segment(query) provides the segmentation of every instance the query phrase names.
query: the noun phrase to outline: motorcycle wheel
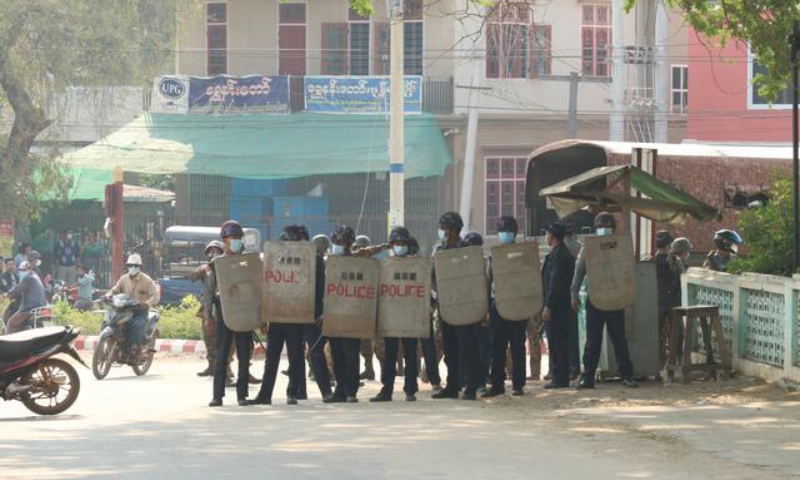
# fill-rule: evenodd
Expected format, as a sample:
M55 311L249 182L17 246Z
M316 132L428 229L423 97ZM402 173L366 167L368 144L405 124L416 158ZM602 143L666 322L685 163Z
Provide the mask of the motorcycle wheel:
M93 354L92 369L94 376L99 380L104 379L108 374L111 368L114 358L114 353L117 347L117 342L109 337L107 337L100 340L96 346Z
M158 338L158 332L156 331L150 341L148 342L147 347L148 351L144 359L140 363L133 365L134 373L138 376L143 376L148 372L152 365L154 358L155 353L153 352L156 339Z
M20 395L20 399L27 409L34 413L41 415L55 415L66 411L76 400L80 391L80 379L77 372L72 365L62 359L54 358L48 358L38 364L37 370L20 379L22 384L31 386L32 390Z

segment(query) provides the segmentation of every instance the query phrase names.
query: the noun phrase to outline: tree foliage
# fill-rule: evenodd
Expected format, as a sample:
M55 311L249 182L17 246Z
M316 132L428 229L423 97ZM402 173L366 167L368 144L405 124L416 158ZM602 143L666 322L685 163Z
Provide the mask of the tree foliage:
M69 187L63 169L54 161L58 151L33 149L34 143L57 119L59 113L52 108L58 95L70 87L106 88L127 85L139 86L172 58L177 18L185 18L198 3L194 0L27 0L1 0L0 5L0 114L5 121L11 121L10 128L0 128L0 215L23 219L37 215L42 198L64 198Z

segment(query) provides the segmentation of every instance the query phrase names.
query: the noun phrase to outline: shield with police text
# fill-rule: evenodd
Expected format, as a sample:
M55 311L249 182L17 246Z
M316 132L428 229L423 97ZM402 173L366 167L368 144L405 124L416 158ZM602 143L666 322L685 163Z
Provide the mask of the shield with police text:
M314 245L310 242L269 241L265 248L263 286L262 319L266 322L297 324L306 324L315 322L315 299L316 253Z
M633 305L635 301L636 291L635 261L632 237L630 233L623 233L607 236L589 236L585 238L584 248L587 276L588 297L592 304L600 310L607 311L621 310Z
M451 326L464 326L478 323L483 320L488 312L488 281L486 271L486 263L481 246L444 250L435 253L434 261L440 318Z
M543 305L543 291L539 255L539 246L537 242L524 242L492 247L492 267L495 297L495 301L498 312L503 319L514 321L525 321L540 313Z
M371 338L375 337L377 310L379 274L379 261L370 258L338 257L333 256L326 261L326 278L323 329L323 335L327 337L350 338Z
M426 258L388 258L380 261L380 274L377 335L381 337L392 338L430 338L430 291L431 261Z
M232 330L238 332L250 332L261 327L262 288L261 281L263 268L259 253L248 253L239 255L228 255L215 259L213 264L216 274L224 322Z

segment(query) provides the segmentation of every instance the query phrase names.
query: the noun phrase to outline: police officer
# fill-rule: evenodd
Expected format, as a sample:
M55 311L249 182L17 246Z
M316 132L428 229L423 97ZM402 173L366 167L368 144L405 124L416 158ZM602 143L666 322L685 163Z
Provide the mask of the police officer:
M524 395L525 377L525 346L527 319L505 319L498 312L494 296L494 288L492 288L492 296L490 307L491 348L492 352L491 379L492 387L482 396L487 398L505 394L507 347L511 349L512 378L513 396L520 396ZM518 223L512 216L503 216L498 219L496 227L501 245L507 245L515 243L518 230ZM490 267L490 278L494 278Z
M462 365L466 371L465 376L467 380L466 388L461 398L465 400L475 400L477 391L480 385L481 372L482 368L479 356L476 330L477 325L461 326L455 326L447 323L447 318L441 318L440 325L442 332L444 347L444 360L448 370L447 384L445 388L431 396L435 399L458 398L462 387L461 381ZM456 248L462 248L460 233L463 227L463 220L457 212L447 212L439 220L439 233L440 243L436 248L436 252ZM432 284L434 293L436 293L436 278L434 267Z
M403 338L389 337L383 339L385 351L385 356L381 374L382 389L376 396L370 399L371 402L380 402L391 401L392 397L397 370L397 361L400 344L402 343L405 379L404 390L406 401L415 401L418 388L417 379L418 373L417 358L418 338ZM410 256L409 245L411 238L410 232L404 227L394 227L390 233L391 255L396 258L405 258Z
M724 229L716 232L714 238L716 249L708 254L702 267L716 271L723 272L727 271L728 265L738 252L738 247L743 241L739 234L732 230Z
M297 405L299 393L305 390L304 360L303 351L303 324L297 324L274 322L270 322L268 328L267 345L264 374L262 378L261 387L257 396L248 403L252 405L270 405L279 367L281 355L285 344L288 353L289 371L289 388L287 392L287 405ZM308 240L308 234L304 226L296 225L287 225L283 229L279 240L290 242Z
M374 367L375 345L374 339L361 339L360 344L360 355L364 358L365 370L359 375L360 380L367 380L374 381L376 378ZM358 235L355 240L352 253L356 256L367 258L375 256L384 251L389 246L385 244L372 247L370 238L365 235Z
M360 338L338 338L330 338L336 382L336 387L332 395L323 401L327 403L340 403L344 402L353 403L358 402L357 395L359 387ZM355 241L355 233L351 227L343 225L336 228L331 235L331 243L330 256L352 256L352 248Z
M208 362L208 366L205 370L198 372L197 376L204 377L213 375L215 363L216 343L216 327L214 323L214 319L216 314L214 311L215 305L214 299L215 295L215 286L211 281L210 268L207 264L200 267L190 274L190 281L202 281L201 310L198 314L203 320L203 340L206 347L206 358ZM218 240L213 240L206 245L204 253L209 262L220 256L224 253L224 246L222 242Z
M607 327L609 336L614 349L622 380L624 386L633 388L638 386L633 377L634 370L630 357L625 332L625 310L605 311L597 309L588 297L586 304L586 333L587 337L583 355L584 371L578 386L579 389L594 389L596 370L598 365L602 343L604 328ZM579 295L583 281L587 276L585 255L586 251L582 249L576 262L574 276L571 289L573 309L577 311L579 306ZM602 236L612 235L617 224L612 214L606 212L601 212L595 218L594 225L597 235ZM591 282L591 276L586 280Z
M681 305L680 279L683 269L681 264L671 251L671 246L674 241L673 237L666 229L656 233L655 240L657 251L653 258L656 268L658 296L659 348L660 360L662 368L665 364L670 325L669 320L670 314L673 308Z
M487 317L475 327L475 332L477 337L479 356L481 364L480 390L486 394L486 386L490 379L490 368L492 364L492 342L489 324L489 315L487 312ZM484 238L477 232L469 232L462 236L462 244L466 247L478 246L482 247L484 244ZM486 266L487 277L490 277L490 266L491 258L484 253L484 258ZM487 282L487 295L491 304L491 281ZM463 382L466 382L466 378L462 378ZM462 377L464 373L462 370Z
M566 226L559 222L554 222L547 229L546 240L551 249L545 259L543 270L544 300L544 307L541 315L542 321L546 323L548 340L553 367L552 378L551 382L544 386L547 389L569 388L570 371L569 356L569 328L571 306L570 287L572 283L575 266L575 261L564 242Z
M244 232L240 224L232 219L222 224L220 234L223 240L224 248L224 254L211 262L210 277L215 292L214 299L214 307L216 314L216 354L214 376L213 398L208 407L218 407L222 406L225 389L225 382L227 374L227 361L232 344L235 343L238 363L237 388L237 397L239 406L247 406L249 370L250 357L253 339L253 332L235 332L228 328L224 321L220 300L216 271L214 266L217 259L232 255L240 255L244 250L243 238Z
M579 336L578 319L578 315L577 311L570 309L569 313L568 330L569 363L570 371L570 380L575 380L579 378L581 366ZM576 225L574 221L568 219L564 222L565 228L565 234L564 243L573 259L573 262L577 260L580 251L584 245L576 237Z
M441 391L441 378L439 368L439 362L442 358L441 347L441 329L437 328L434 316L435 307L435 303L432 297L430 328L430 334L428 338L421 339L420 344L421 355L424 360L424 369L420 369L422 380L430 384L435 394ZM409 255L414 256L418 256L420 252L418 241L413 236L409 242Z

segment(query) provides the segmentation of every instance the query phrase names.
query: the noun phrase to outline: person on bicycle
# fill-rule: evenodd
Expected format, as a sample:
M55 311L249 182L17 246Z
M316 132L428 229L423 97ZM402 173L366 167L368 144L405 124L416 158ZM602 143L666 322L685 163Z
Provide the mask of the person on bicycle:
M35 269L30 265L28 261L22 261L18 270L20 281L9 293L5 294L7 298L18 300L19 304L18 310L9 319L7 324L6 333L9 334L16 333L30 328L29 322L32 316L32 311L45 305L45 295L44 286Z
M160 302L160 295L158 287L150 277L141 271L142 263L141 255L133 254L127 258L126 266L128 273L122 276L114 287L106 295L107 299L117 294L123 294L140 301L140 306L134 312L133 318L125 326L126 341L137 359L147 341L145 330L150 310Z

